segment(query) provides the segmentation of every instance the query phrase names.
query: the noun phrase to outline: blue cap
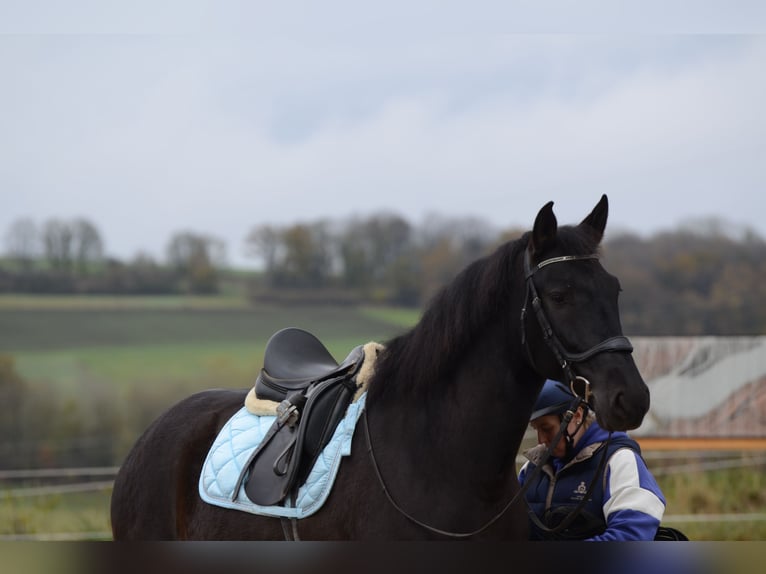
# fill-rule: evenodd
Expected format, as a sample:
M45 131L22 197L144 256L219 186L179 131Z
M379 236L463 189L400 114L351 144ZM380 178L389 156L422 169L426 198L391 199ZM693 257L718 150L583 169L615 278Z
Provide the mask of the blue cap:
M542 416L552 414L563 414L568 408L576 397L572 393L568 387L561 382L550 379L546 380L539 394L531 415L529 420L533 420Z

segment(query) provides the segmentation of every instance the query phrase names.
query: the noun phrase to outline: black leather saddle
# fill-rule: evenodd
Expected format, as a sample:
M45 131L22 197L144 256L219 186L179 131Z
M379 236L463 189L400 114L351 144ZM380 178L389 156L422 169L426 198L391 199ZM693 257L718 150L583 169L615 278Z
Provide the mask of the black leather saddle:
M255 393L258 398L279 401L276 419L243 468L234 492L238 493L241 483L245 483L245 493L252 502L264 506L279 504L290 494L296 492L305 481L318 456L330 440L357 389L356 376L364 360L363 346L355 347L340 365L320 341L309 332L296 328L286 328L275 333L267 343L263 367L255 383Z
M309 332L295 327L289 327L274 333L267 343L264 355L264 365L256 380L255 393L259 399L267 399L279 402L285 399L289 393L306 389L312 382L340 374L354 368L363 358L360 347L355 348L343 362L339 364L319 339Z

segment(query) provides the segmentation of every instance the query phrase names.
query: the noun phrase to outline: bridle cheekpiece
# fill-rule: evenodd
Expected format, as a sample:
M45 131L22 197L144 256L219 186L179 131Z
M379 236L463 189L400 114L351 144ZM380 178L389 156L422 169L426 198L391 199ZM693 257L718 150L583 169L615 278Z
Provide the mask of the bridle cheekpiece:
M575 396L580 396L586 403L590 402L591 394L589 381L583 377L575 375L571 368L571 364L585 361L597 354L604 352L633 352L633 347L628 338L622 335L618 335L605 339L585 351L579 353L569 352L563 345L555 334L542 306L542 302L535 285L533 278L537 271L549 265L563 262L598 259L597 254L559 256L546 259L532 267L530 253L527 249L524 256L524 272L526 287L526 292L523 306L521 312L521 332L522 344L533 367L539 373L527 343L525 325L527 306L530 302L542 332L544 340L553 353L564 374L566 382ZM585 385L582 395L576 391L576 384L579 380Z

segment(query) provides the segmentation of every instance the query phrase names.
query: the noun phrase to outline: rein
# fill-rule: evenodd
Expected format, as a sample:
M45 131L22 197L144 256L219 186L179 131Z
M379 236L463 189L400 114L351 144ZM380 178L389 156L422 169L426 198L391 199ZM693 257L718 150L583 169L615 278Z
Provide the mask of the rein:
M479 534L488 528L501 518L518 499L526 493L551 455L553 450L562 437L577 408L583 400L577 395L563 417L558 433L548 447L543 458L510 501L493 517L478 529L468 532L456 532L448 531L434 527L414 517L403 509L393 498L384 480L375 456L370 435L367 410L363 411L365 434L371 459L376 475L386 497L391 505L402 515L415 524L433 533L457 539L468 538ZM591 481L583 498L573 510L555 528L549 528L541 522L527 505L527 509L530 518L540 530L550 533L557 533L565 529L576 517L590 498L593 489L605 466L606 460L607 446L612 433L603 447L603 451L598 470Z
M384 480L375 456L370 435L367 409L363 413L365 434L373 468L385 495L391 505L403 516L415 524L433 533L452 538L467 538L480 534L500 519L519 498L524 495L551 455L553 449L557 445L580 403L589 404L591 395L590 384L585 378L574 374L569 363L583 362L601 352L632 352L633 348L627 337L620 335L608 338L581 353L572 353L567 351L556 336L543 308L542 303L533 280L534 274L545 266L561 262L598 259L597 254L560 256L544 260L531 269L529 250L526 250L524 260L524 268L526 287L525 301L521 313L522 344L535 371L539 372L536 367L526 340L525 324L527 304L530 300L542 332L545 343L551 350L563 370L575 399L563 417L559 431L549 446L543 459L536 467L532 474L503 508L480 528L470 532L453 532L434 527L416 518L404 510L393 498ZM557 533L569 526L589 500L592 490L605 466L607 449L605 447L599 467L582 500L555 528L549 528L542 523L527 506L530 517L537 527L546 532ZM579 380L586 384L581 398L575 389L575 383Z
M364 418L364 426L368 449L375 472L379 482L390 504L403 516L415 524L433 533L453 538L467 538L479 534L488 528L503 516L507 511L519 498L528 488L530 483L526 483L497 514L481 527L471 532L453 532L439 529L417 519L400 507L393 498L384 480L375 456L371 440L366 408L362 415Z

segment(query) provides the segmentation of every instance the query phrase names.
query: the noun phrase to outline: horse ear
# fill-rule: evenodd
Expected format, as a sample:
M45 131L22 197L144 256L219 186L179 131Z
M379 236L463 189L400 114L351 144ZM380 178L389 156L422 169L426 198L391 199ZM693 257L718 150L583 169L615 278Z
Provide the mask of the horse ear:
M598 203L587 217L578 226L589 233L599 244L603 236L608 216L608 199L604 193Z
M541 208L535 220L530 243L530 251L532 255L538 254L543 252L555 242L557 234L557 220L553 212L553 201L550 201Z

